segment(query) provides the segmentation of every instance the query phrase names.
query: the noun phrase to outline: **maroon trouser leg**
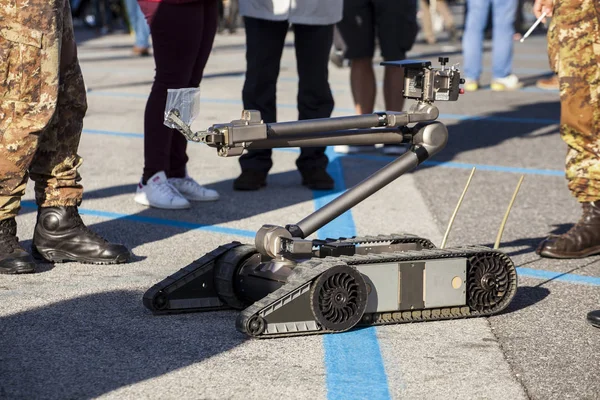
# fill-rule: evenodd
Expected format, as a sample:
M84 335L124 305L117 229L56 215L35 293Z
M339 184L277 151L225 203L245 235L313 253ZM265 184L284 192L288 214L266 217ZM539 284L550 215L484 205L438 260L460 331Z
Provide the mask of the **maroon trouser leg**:
M139 2L150 24L156 71L154 82L146 105L144 121L144 147L145 163L143 173L144 182L157 172L164 171L168 177L184 177L188 158L186 153L187 143L185 137L175 130L163 125L167 93L167 89L175 89L199 86L205 66L211 52L218 22L218 9L216 0L200 0L192 2L179 4L161 3L152 7L146 2Z

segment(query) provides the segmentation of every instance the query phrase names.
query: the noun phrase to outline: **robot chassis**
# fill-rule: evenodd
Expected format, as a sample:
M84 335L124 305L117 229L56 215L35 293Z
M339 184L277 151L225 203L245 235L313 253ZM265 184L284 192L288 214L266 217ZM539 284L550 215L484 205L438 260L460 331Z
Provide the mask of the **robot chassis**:
M242 310L236 321L236 328L251 337L262 338L341 332L357 326L363 326L488 316L502 311L514 297L517 286L517 275L512 260L501 251L483 246L466 246L438 249L430 240L410 234L314 240L305 239L326 224L444 148L448 138L447 128L437 120L440 111L432 104L435 100L456 101L462 92L460 73L456 67L446 67L447 58L440 58L442 68L433 68L430 61L414 60L381 63L403 68L405 73L404 97L418 100L408 112L377 112L372 114L266 124L261 121L260 112L244 110L240 120L214 125L206 131L194 132L180 119L178 109L167 110L167 120L189 139L217 148L219 156L240 156L244 149L266 149L288 147L411 143L411 149L334 200L297 223L285 226L263 225L256 234L254 246L237 242L222 245L147 290L143 297L143 304L155 314L162 314L234 309Z

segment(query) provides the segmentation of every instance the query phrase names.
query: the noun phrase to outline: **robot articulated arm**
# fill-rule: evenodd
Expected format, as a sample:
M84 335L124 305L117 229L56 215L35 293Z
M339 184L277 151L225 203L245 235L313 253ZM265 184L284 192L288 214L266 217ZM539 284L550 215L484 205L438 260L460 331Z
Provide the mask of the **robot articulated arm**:
M341 145L410 144L410 150L342 195L296 224L279 227L265 227L256 235L256 246L262 254L273 256L288 253L304 253L309 244L303 245L301 241L332 220L443 149L448 141L447 128L437 120L439 112L433 101L456 101L462 92L460 73L456 67L446 67L447 58L440 58L442 68L432 68L430 61L412 60L382 63L383 65L404 68L404 97L418 101L406 112L387 111L370 114L264 124L258 111L244 110L240 119L223 124L216 124L205 131L195 132L181 119L179 111L174 107L166 111L166 122L175 127L189 140L206 144L217 149L219 155L225 157L241 155L245 149L266 149L290 147L309 147Z
M259 112L254 110L244 110L240 119L224 124L216 124L205 131L195 132L181 119L179 111L175 108L166 111L166 122L175 127L190 141L201 142L217 149L219 155L224 157L241 155L244 149L266 149L286 147L303 147L341 145L361 145L384 144L413 143L416 132L408 128L409 124L435 121L439 115L438 109L433 105L433 101L456 101L461 92L460 85L463 81L456 67L445 68L448 58L439 58L443 68L433 69L429 61L409 60L397 62L384 62L383 65L405 68L404 97L418 101L406 112L387 111L370 114L277 123L264 123Z

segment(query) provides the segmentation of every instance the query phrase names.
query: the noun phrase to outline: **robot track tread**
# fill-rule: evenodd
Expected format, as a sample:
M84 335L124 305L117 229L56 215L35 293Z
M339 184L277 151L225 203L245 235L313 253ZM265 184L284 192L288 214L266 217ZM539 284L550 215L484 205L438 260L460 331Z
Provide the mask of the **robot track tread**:
M508 256L501 252L483 246L466 246L443 249L427 249L412 251L333 257L313 258L298 264L285 285L243 310L237 318L236 326L239 331L258 338L280 337L313 334L333 333L333 330L325 330L317 324L309 325L302 322L294 324L282 324L266 329L262 325L256 332L256 321L310 289L311 283L321 274L331 268L341 265L351 266L365 264L430 260L457 258L466 258L470 260L479 256L493 257L502 261L507 268L507 290L499 303L486 309L476 309L468 305L457 307L446 307L404 311L377 313L365 313L356 326L380 325L486 316L495 314L501 311L509 304L517 289L517 277L514 265ZM384 241L393 240L401 236L392 235L367 238L367 240ZM358 243L360 238L350 239Z

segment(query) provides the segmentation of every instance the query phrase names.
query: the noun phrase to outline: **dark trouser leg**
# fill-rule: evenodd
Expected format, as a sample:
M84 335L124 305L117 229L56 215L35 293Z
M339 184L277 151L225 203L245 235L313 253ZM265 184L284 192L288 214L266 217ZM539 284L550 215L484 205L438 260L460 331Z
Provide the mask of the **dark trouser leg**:
M333 40L333 25L294 25L296 58L299 77L299 81L297 101L300 120L330 117L334 107L334 101L328 81L328 70L329 54ZM301 149L301 154L296 163L299 170L326 169L329 160L325 154L325 147L308 147Z
M144 121L144 144L145 164L142 178L146 180L159 171L163 171L168 175L171 171L172 155L176 152L176 169L185 171L185 165L189 159L185 153L186 142L181 134L163 124L167 93L167 89L176 89L188 87L195 73L196 64L204 41L204 30L202 26L205 16L205 7L210 8L203 2L192 2L194 3L176 4L160 3L151 24L151 31L156 69L155 79L146 105Z
M218 9L216 1L201 3L204 9L203 16L203 20L197 22L195 26L195 34L200 37L200 42L195 63L191 71L192 75L187 87L199 87L203 73L211 52L218 23ZM187 140L183 135L176 131L171 143L171 153L169 169L167 172L167 177L184 177L186 173L186 166L188 159L186 151L187 147Z
M285 21L271 21L245 17L246 47L246 60L247 64L246 77L242 94L244 109L260 110L263 121L267 123L276 122L276 86L280 68L280 61L289 23ZM272 166L271 150L252 150L241 156L239 161L242 170L254 170L266 175Z

